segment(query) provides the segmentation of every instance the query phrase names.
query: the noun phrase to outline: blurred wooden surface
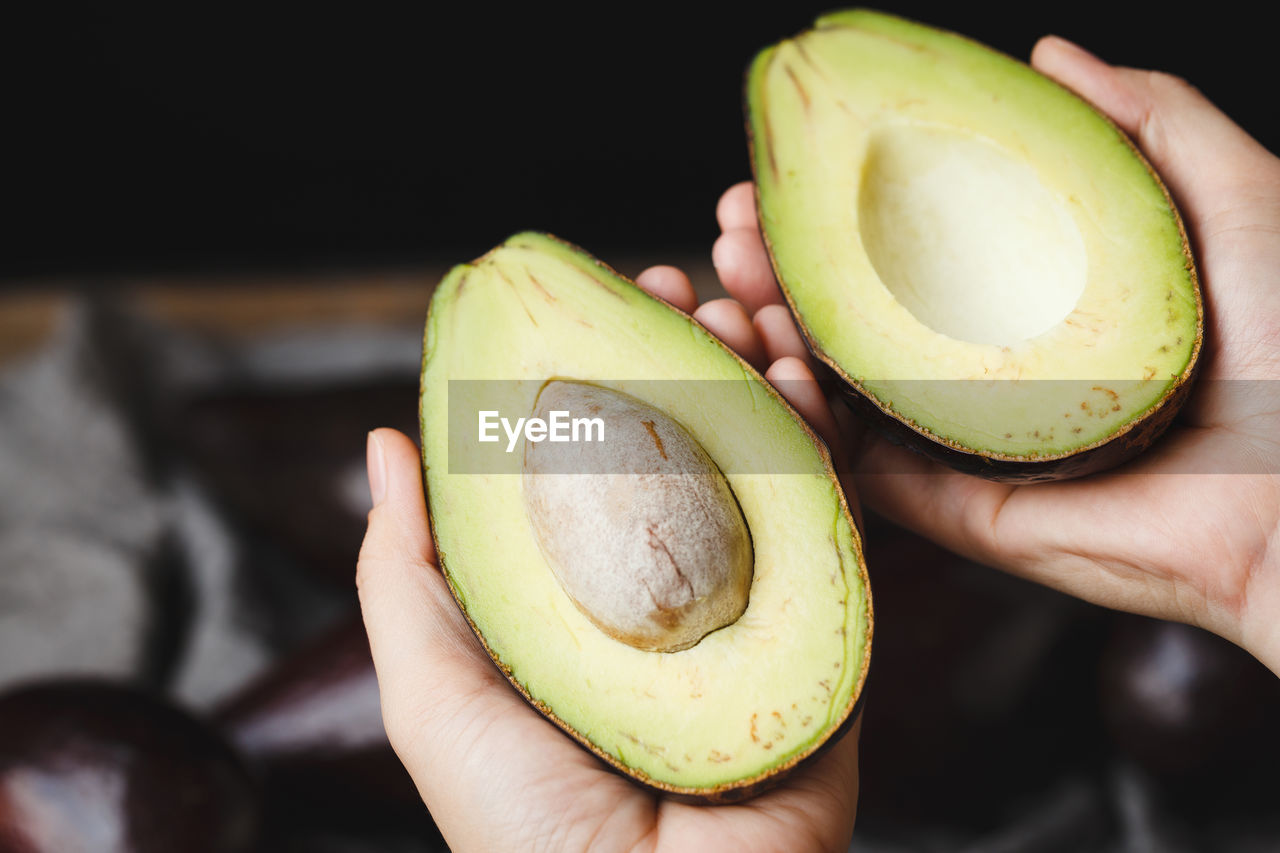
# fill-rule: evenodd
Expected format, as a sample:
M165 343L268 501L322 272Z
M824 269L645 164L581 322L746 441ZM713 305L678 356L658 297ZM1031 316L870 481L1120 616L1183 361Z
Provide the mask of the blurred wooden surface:
M447 270L446 266L405 269L299 275L142 278L94 284L95 291L137 305L142 311L181 329L223 337L258 336L289 328L358 324L414 326L422 325L432 290ZM78 281L58 281L27 284L17 283L0 292L0 364L36 349L55 329L60 313L80 289ZM630 278L654 263L673 263L688 271L701 300L723 296L706 252L706 257L605 260Z

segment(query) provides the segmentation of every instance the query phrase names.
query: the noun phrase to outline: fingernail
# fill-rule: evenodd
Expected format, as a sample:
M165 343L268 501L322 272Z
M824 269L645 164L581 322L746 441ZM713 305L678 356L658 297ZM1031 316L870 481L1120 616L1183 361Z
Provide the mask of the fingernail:
M375 507L381 504L385 497L386 491L386 469L385 456L382 442L375 432L369 432L367 439L367 468L372 502Z

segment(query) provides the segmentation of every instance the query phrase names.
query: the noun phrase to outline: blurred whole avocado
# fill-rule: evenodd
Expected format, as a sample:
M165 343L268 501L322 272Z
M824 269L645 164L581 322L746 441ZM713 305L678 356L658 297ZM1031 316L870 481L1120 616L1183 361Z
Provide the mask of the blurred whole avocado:
M1239 777L1246 767L1280 761L1280 735L1274 723L1280 715L1280 682L1265 666L1234 644L1205 630L1187 625L1125 614L1117 615L1102 657L1099 676L1101 707L1107 730L1118 749L1154 776L1175 787L1202 786L1207 790L1220 790L1226 781Z
M394 754L383 728L377 682L363 625L357 617L342 624L286 657L214 710L213 719L262 775L268 809L314 821L344 824L373 824L393 820L430 826L428 814L409 775Z
M206 394L191 401L178 413L173 435L218 499L255 531L297 558L305 570L325 583L350 587L370 500L364 468L364 443L367 432L381 426L394 426L412 436L418 430L414 417L417 389L413 382L382 381L348 386L241 388Z
M246 853L256 849L258 825L257 787L231 747L211 728L152 694L103 681L66 679L20 686L0 695L0 848L8 853L68 853L72 851L118 851L122 853Z

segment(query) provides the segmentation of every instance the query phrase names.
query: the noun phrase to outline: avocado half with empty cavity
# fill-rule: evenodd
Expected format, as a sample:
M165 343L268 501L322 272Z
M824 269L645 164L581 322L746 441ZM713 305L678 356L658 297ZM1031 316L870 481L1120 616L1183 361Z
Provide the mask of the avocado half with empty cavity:
M860 540L825 444L754 370L687 315L635 286L582 251L540 233L524 233L449 273L433 296L426 327L421 404L423 451L430 511L440 562L454 596L495 664L538 711L614 768L645 785L698 801L734 802L764 789L822 748L852 723L871 653L871 604Z
M761 229L782 291L811 350L844 384L850 404L893 439L961 470L1003 480L1057 479L1102 470L1141 452L1164 430L1188 394L1202 343L1204 306L1182 221L1159 178L1122 132L1086 102L1020 62L959 36L875 12L856 10L823 16L812 29L760 52L748 71L746 100Z

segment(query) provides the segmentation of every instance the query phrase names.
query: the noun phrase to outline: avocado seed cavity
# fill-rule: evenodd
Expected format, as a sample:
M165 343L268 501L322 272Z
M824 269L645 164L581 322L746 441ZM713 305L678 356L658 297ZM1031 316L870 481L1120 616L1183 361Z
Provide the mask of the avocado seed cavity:
M1071 314L1083 293L1087 276L1087 255L1082 237L1067 206L1050 192L1033 169L984 139L937 127L893 124L878 130L870 140L858 204L861 239L878 276L896 300L920 322L939 333L960 341L1007 346L1036 337L1058 325Z
M753 575L753 550L748 528L730 486L712 459L684 427L654 407L624 393L591 384L554 380L544 386L534 404L534 417L549 419L551 412L566 411L570 417L600 418L605 426L603 442L526 442L523 463L523 493L527 513L542 553L566 594L603 633L642 650L669 652L690 648L711 632L735 622L745 610Z

